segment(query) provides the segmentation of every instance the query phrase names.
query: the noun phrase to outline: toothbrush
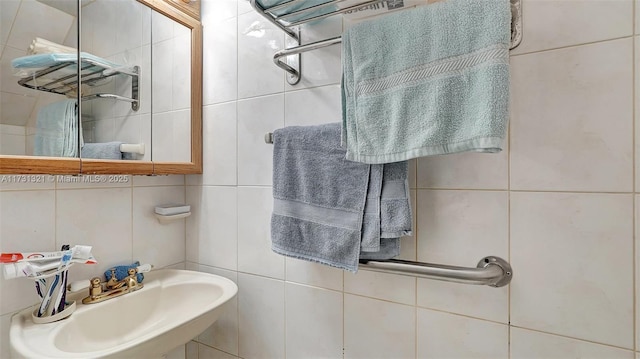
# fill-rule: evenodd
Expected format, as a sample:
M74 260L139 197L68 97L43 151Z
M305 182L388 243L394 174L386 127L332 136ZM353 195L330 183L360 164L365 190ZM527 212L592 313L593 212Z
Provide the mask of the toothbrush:
M42 301L42 302L38 311L37 316L42 317L47 311L49 316L52 313L54 308L52 306L51 310L48 310L55 290L60 280L60 272L67 268L73 255L73 250L68 250L63 254L61 262L58 268L58 274L56 274L54 280Z
M67 276L68 271L66 269L60 273L61 279L61 284L58 288L57 292L56 299L52 306L51 315L61 312L64 308L64 299L66 290L66 286L65 284Z
M58 290L58 295L55 306L53 312L55 315L56 309L58 313L64 310L66 303L66 293L68 274L68 268L71 264L71 260L65 264L65 268L62 274L62 284ZM71 246L67 244L62 246L61 250L69 250ZM79 250L76 250L77 246L75 246L73 251L74 256Z
M59 275L56 275L53 282L46 293L46 294L42 301L38 311L37 314L38 317L42 317L45 313L50 304L53 293L59 281L60 277Z

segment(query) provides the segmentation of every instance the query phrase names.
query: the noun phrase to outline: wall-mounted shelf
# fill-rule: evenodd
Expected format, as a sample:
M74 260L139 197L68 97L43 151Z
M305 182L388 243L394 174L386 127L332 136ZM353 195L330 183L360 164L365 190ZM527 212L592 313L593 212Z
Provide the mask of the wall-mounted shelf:
M80 71L80 86L77 78L77 56L73 54L51 54L48 59L52 64L46 67L36 70L31 74L23 77L17 82L22 86L36 90L59 94L67 96L77 91L81 85L94 86L99 85L109 78L121 74L131 76L131 97L127 97L108 93L100 93L83 96L81 100L91 100L99 98L105 98L130 102L132 110L137 111L139 107L139 66L117 66L90 55L81 57ZM29 62L28 56L14 60L14 63ZM69 55L73 55L74 59L68 59ZM40 59L37 61L45 61Z
M191 215L190 209L191 209L190 205L182 204L166 204L164 205L156 206L154 213L155 216L161 224L165 224L177 220L185 218Z
M255 10L270 22L285 32L297 45L278 52L274 56L274 63L287 72L287 82L293 86L301 80L301 63L300 54L306 52L341 43L342 40L340 36L302 45L300 41L300 30L297 26L336 15L347 13L365 7L385 2L388 0L361 0L357 3L349 2L349 6L341 7L345 0L330 0L321 4L304 8L303 3L309 0L291 0L269 7L264 7L256 0L249 0ZM522 40L522 9L521 0L510 0L512 17L511 32L511 49L517 47Z
M191 212L185 212L187 213L183 213L172 215L162 215L155 213L154 214L157 219L161 224L165 224L181 219L191 216Z

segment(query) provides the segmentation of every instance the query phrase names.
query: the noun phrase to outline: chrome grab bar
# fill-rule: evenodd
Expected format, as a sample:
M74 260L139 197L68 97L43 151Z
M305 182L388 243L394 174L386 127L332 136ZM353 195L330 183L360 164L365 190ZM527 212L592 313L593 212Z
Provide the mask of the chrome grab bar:
M494 256L488 256L481 259L475 268L471 268L437 264L392 259L383 261L377 260L361 260L359 264L359 269L410 276L453 282L470 284L487 285L494 287L501 287L509 284L513 276L513 271L509 263L501 258ZM273 144L273 132L267 132L264 137L265 144Z
M395 274L419 277L444 281L480 285L486 285L494 287L501 287L509 284L513 276L513 272L509 263L499 257L489 256L480 260L476 268L472 268L417 262L391 259L382 261L371 260L367 260L360 261L359 269Z

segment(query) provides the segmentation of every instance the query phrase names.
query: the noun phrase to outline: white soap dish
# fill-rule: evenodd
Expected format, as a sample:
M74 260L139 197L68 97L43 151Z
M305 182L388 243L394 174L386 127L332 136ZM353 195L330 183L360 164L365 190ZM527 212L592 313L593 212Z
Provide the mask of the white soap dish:
M187 213L182 213L171 215L161 215L156 213L154 214L155 216L161 224L165 224L173 221L185 218L191 215L191 212L185 212Z
M163 205L155 206L155 213L160 215L167 216L187 213L190 212L190 205L180 204L167 204Z

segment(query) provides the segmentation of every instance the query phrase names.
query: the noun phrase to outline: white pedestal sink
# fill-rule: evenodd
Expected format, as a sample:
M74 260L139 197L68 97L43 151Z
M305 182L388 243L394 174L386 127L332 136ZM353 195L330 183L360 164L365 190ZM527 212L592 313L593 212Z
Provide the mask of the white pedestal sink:
M12 355L22 358L149 358L158 357L194 338L217 320L222 310L221 306L235 296L238 289L235 283L223 277L200 272L164 269L145 273L144 288L134 292L96 304L81 304L81 298L88 295L87 289L73 297L77 304L77 310L68 318L48 324L35 324L32 319L33 308L26 309L14 315L11 320L10 335Z

